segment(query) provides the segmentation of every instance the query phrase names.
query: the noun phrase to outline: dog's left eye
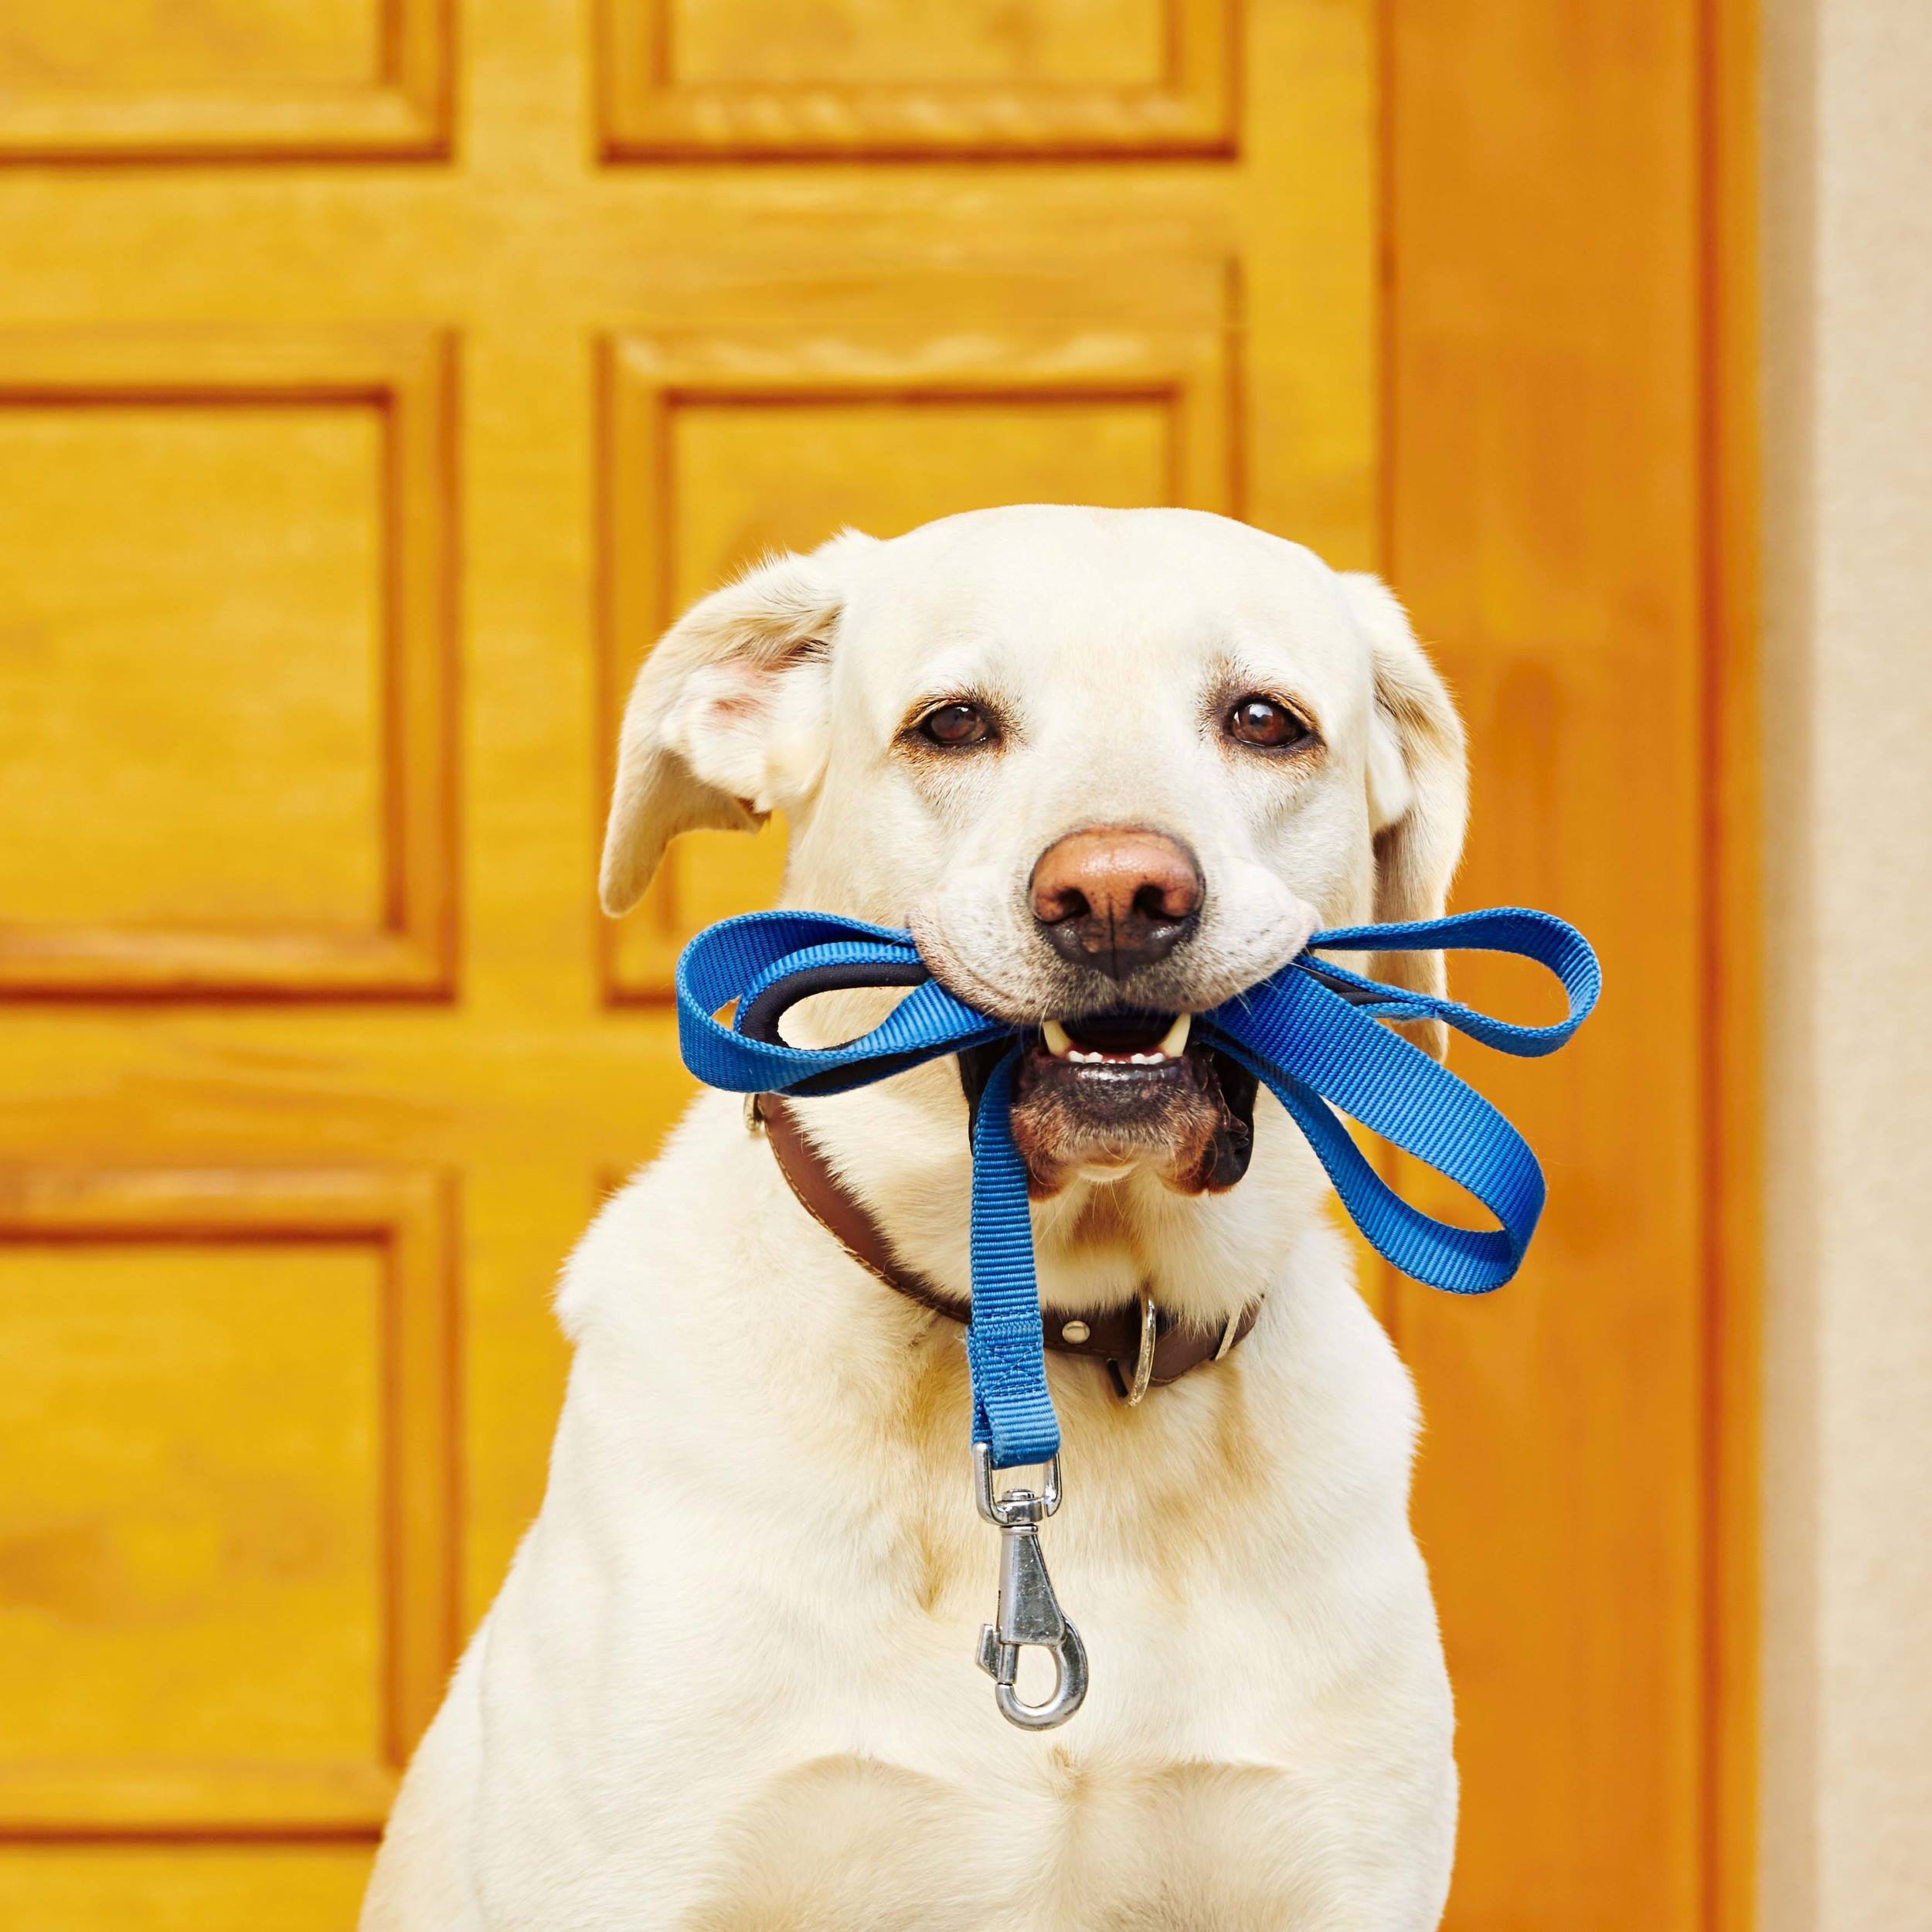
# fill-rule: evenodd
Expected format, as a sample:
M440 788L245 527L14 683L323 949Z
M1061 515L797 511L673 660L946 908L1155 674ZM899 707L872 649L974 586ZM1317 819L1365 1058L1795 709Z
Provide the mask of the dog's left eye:
M1237 700L1228 714L1226 729L1237 742L1264 749L1276 750L1290 748L1313 737L1313 730L1298 714L1278 700L1258 694L1250 694Z
M996 734L992 719L979 706L962 702L940 706L921 719L917 728L920 734L931 743L948 750L962 749L987 743Z

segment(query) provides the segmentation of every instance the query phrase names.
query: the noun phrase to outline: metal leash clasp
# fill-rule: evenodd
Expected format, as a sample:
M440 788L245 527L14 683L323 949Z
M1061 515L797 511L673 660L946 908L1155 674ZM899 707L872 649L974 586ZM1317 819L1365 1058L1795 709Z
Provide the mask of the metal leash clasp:
M994 1498L989 1445L976 1442L972 1448L976 1505L981 1515L1001 1529L1002 1542L997 1621L981 1627L978 1662L994 1679L996 1706L1009 1723L1028 1730L1046 1730L1063 1723L1079 1709L1089 1688L1087 1660L1082 1639L1058 1604L1039 1546L1039 1525L1060 1507L1060 1490L1058 1454L1046 1466L1040 1495L1021 1488ZM1053 1692L1044 1702L1032 1706L1021 1701L1015 1687L1020 1650L1030 1645L1053 1651L1058 1674Z

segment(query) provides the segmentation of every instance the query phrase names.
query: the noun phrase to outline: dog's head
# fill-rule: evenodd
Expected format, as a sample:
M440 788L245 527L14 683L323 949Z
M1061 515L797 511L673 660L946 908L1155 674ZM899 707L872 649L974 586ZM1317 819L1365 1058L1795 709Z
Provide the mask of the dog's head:
M978 1008L1036 1029L1021 1066L1013 1124L1038 1193L1147 1166L1182 1192L1230 1185L1247 1166L1252 1080L1189 1032L1186 1018L1232 997L1291 958L1318 927L1439 915L1463 835L1467 786L1460 721L1393 597L1372 577L1332 572L1305 549L1203 512L1024 506L954 516L886 543L847 532L811 554L770 560L686 612L646 661L627 712L603 863L603 903L614 914L635 903L673 835L698 826L751 827L775 808L791 821L787 902L910 928L941 981ZM1439 990L1440 955L1388 954L1376 969L1403 985Z

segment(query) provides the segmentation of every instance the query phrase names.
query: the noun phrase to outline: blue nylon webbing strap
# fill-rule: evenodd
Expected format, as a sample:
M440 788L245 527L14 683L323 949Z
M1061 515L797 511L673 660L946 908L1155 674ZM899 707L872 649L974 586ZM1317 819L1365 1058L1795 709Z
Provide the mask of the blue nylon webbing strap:
M1542 912L1505 907L1403 925L1360 927L1318 934L1298 958L1247 992L1199 1017L1207 1037L1267 1085L1309 1141L1363 1236L1397 1268L1430 1286L1463 1295L1488 1293L1520 1266L1544 1202L1544 1180L1532 1151L1509 1123L1472 1088L1381 1022L1435 1018L1485 1045L1523 1057L1548 1054L1565 1043L1596 1004L1601 973L1589 944L1572 926ZM1005 1039L1014 1043L987 1081L974 1129L971 1231L972 1311L967 1342L974 1394L974 1440L988 1443L995 1468L1046 1461L1059 1449L1059 1429L1046 1389L1026 1172L1009 1128L1022 1029L967 1006L930 978L908 933L822 914L771 911L728 920L696 936L681 955L675 976L681 1046L687 1066L705 1083L733 1091L812 1095L849 1090L936 1058ZM1568 995L1567 1016L1541 1028L1514 1025L1451 1001L1383 985L1316 957L1325 952L1440 950L1480 950L1517 954L1551 971ZM1434 1219L1405 1202L1380 1179L1347 1131L1345 1115L1426 1162L1474 1197L1496 1220L1494 1229L1468 1230ZM784 1009L813 993L855 986L908 988L889 1017L863 1037L828 1049L794 1048L777 1036ZM736 1001L730 1027L715 1015Z

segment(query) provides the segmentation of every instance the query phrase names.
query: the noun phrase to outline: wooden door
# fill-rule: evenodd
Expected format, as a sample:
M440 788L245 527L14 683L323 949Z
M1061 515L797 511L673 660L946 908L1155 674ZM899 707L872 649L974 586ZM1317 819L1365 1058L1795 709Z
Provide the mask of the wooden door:
M777 839L688 838L632 920L603 927L592 886L616 695L667 616L758 549L1011 499L1196 504L1298 536L1346 566L1387 562L1464 691L1479 760L1468 900L1522 898L1578 916L1604 944L1613 991L1587 1042L1549 1066L1479 1070L1548 1156L1556 1206L1526 1277L1481 1308L1367 1283L1418 1372L1430 1422L1419 1505L1459 1687L1468 1801L1453 1926L1684 1929L1703 1922L1711 1870L1709 1219L1704 637L1698 598L1696 35L1667 0L1379 7L1372 0L471 0L9 1L0 43L0 1921L22 1929L346 1927L397 1770L539 1496L563 1360L546 1304L557 1265L611 1181L650 1152L687 1094L664 996L680 938L772 890Z

